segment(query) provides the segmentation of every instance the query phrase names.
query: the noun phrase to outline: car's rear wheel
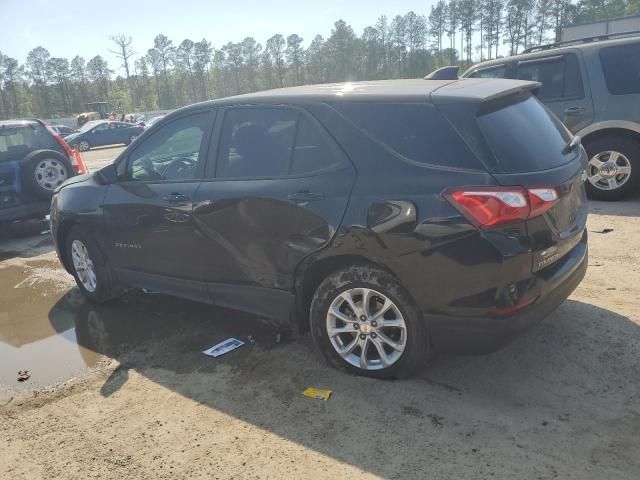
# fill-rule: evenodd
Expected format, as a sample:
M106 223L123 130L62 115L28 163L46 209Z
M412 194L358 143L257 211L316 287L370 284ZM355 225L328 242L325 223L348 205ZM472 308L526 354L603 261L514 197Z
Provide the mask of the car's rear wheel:
M590 198L601 200L620 200L636 190L640 184L640 142L630 138L620 137L603 137L592 142L587 142L585 146L589 159L587 170L587 180L586 187Z
M51 150L43 150L33 152L24 159L21 166L22 178L26 190L43 199L50 199L54 191L58 187L72 175L72 168L68 159L58 152Z
M65 244L65 253L78 287L89 300L95 303L103 303L117 296L117 292L114 288L110 267L93 236L87 232L81 227L76 225L72 227L66 235Z
M393 276L377 268L368 266L353 266L333 273L325 279L318 288L311 304L311 330L314 342L325 359L334 366L350 373L378 378L401 378L409 376L425 364L431 352L426 326L418 308L410 296Z
M83 151L82 152L90 150L91 146L88 141L84 140L82 140L77 144L78 146L79 151Z
M137 137L137 135L131 135L128 139L126 145L128 145L132 143Z

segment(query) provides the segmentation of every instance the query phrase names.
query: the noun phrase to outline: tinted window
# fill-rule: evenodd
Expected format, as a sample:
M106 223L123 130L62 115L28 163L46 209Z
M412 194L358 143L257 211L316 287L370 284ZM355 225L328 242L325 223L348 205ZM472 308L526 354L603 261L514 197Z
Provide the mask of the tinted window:
M300 115L296 136L295 145L290 174L299 174L308 173L333 167L345 162L344 155L341 150L337 147L333 141L329 139L319 126L312 122L305 115Z
M202 112L177 119L164 125L149 137L138 140L135 149L129 157L129 171L128 178L135 180L185 180L194 179L202 141L210 116L210 112Z
M280 108L242 108L227 111L225 115L218 156L216 176L220 178L265 177L278 177L287 175L293 146L298 113L292 110Z
M476 169L481 168L479 162L468 149L461 138L432 104L357 103L341 103L334 106L356 125L365 131L373 138L401 156L413 161L428 164Z
M610 93L618 95L636 93L640 93L640 43L604 48L600 51L600 58L608 89Z
M523 94L516 103L508 104L499 104L497 109L489 111L477 117L480 127L492 151L499 163L501 172L528 172L544 170L556 167L566 163L575 157L577 150L571 153L563 154L564 149L571 137L559 120L537 99L528 94Z
M543 83L537 96L542 100L552 100L568 98L578 98L584 96L582 80L578 60L575 54L568 54L547 59L520 62L518 68L518 78L524 80L537 81Z
M502 65L502 66L491 68L481 69L473 72L466 77L470 78L504 78L506 70L506 66Z

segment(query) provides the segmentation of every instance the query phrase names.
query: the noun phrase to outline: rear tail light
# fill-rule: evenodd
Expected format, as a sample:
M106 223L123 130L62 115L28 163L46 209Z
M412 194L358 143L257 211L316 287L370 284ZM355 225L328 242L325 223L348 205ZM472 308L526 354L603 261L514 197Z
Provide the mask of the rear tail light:
M558 199L557 191L552 188L526 189L521 187L468 187L450 189L444 192L445 198L476 226L483 229L521 221L538 216L550 209Z
M552 188L542 188L538 189L528 189L531 208L531 212L530 217L535 217L541 215L552 207L558 199L558 194L556 190Z
M71 148L69 146L60 135L51 128L47 126L47 128L52 135L56 142L62 147L65 152L66 156L70 159L69 160L73 161L73 156Z
M73 151L63 138L54 130L51 127L47 126L47 128L52 135L55 140L63 149L67 157L72 165L75 169L77 173L81 174L86 173L86 168L80 156L80 162L78 162L77 153Z

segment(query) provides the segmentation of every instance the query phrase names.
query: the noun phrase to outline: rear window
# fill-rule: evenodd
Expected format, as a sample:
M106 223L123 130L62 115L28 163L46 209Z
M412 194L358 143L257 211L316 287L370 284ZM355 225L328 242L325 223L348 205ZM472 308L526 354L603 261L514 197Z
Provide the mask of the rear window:
M610 93L617 95L640 93L640 43L604 48L599 53L607 86Z
M375 140L385 146L396 154L411 161L426 164L469 169L482 169L481 164L446 120L432 104L394 103L354 103L346 102L334 105L336 109Z
M59 146L49 131L40 125L23 125L15 127L0 127L0 159L17 160L22 158L32 151L42 149L47 149L60 150Z
M500 166L499 170L505 173L532 172L554 168L569 162L576 156L577 152L562 153L565 147L572 138L562 123L538 100L527 92L485 107L478 117L479 126Z

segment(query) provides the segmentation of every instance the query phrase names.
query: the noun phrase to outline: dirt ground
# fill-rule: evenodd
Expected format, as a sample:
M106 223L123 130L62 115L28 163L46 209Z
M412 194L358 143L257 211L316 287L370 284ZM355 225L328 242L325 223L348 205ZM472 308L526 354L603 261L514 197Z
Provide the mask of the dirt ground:
M590 264L586 279L574 294L546 321L498 353L477 357L440 357L430 369L410 381L384 382L344 375L325 366L314 351L308 335L289 342L276 342L276 330L250 316L157 295L130 294L117 304L99 308L85 304L66 273L58 267L43 224L28 224L0 235L0 478L192 479L197 478L362 478L639 479L640 471L640 199L617 203L592 203L588 228L590 232ZM247 341L247 345L217 360L198 352L231 335ZM308 386L334 390L327 402L304 397L301 393ZM31 379L18 384L17 371L28 368Z

